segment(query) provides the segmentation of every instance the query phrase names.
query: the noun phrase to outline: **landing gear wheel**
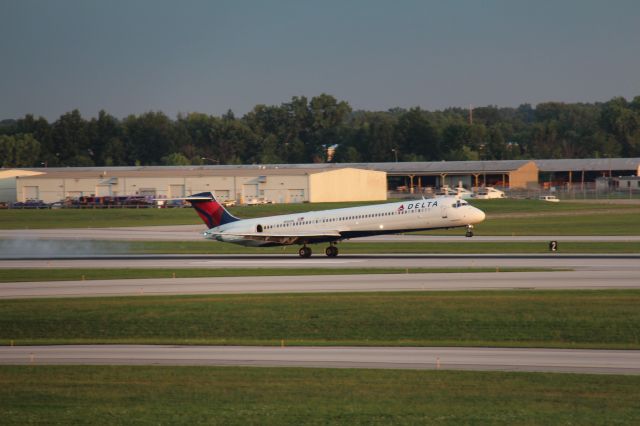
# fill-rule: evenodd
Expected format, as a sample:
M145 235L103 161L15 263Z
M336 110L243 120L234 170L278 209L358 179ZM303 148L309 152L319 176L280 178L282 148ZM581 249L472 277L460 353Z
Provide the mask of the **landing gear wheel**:
M327 247L325 251L326 256L331 257L336 257L338 254L338 248L332 245L332 246Z
M311 256L312 252L313 251L309 248L305 246L299 249L299 256L303 258L308 258Z
M468 238L469 238L473 237L474 233L473 232L473 225L468 225L467 228L465 236Z

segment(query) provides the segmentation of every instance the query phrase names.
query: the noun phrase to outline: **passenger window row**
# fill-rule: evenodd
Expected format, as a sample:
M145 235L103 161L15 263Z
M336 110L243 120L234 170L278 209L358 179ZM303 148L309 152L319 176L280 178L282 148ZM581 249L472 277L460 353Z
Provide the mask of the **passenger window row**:
M410 211L406 210L371 214L363 215L347 216L339 218L325 219L320 220L320 219L308 221L303 221L295 223L284 223L273 225L269 225L264 228L266 229L283 228L293 226L307 225L315 223L325 223L342 221L349 220L354 220L372 218L376 217L389 216L401 214L416 213L426 212L428 209L425 208L421 209L414 209ZM451 206L456 207L457 203Z

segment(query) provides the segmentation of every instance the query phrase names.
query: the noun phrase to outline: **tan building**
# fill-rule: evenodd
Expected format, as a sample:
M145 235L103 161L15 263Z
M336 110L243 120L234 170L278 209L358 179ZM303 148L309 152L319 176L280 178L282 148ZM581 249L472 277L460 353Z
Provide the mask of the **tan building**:
M44 174L42 172L18 169L0 169L0 202L14 202L19 201L17 197L17 187L18 179L22 177L36 176Z
M335 202L358 201L387 200L387 178L385 172L366 170L351 168L344 168L342 169L330 170L309 174L310 189L309 202Z
M146 196L156 198L171 198L182 197L202 192L213 192L221 201L234 200L241 203L256 199L279 203L345 201L364 201L387 200L386 173L377 171L348 168L339 168L328 170L255 166L187 166L180 167L49 168L23 171L5 171L6 180L0 174L0 191L4 201L14 201L41 200L47 203L59 201L68 197L75 198L83 196Z

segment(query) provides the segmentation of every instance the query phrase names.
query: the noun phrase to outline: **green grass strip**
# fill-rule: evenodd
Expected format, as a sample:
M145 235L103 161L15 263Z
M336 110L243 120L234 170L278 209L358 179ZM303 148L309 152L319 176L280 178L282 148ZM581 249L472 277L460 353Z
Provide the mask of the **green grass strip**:
M382 424L570 424L585 425L637 424L640 414L640 376L624 376L532 373L375 370L266 368L85 366L0 366L0 417L4 425L45 424L180 424L243 425L250 424L273 425Z
M199 269L181 269L177 268L157 269L136 269L132 268L120 269L98 269L0 269L0 282L55 281L111 280L149 278L190 278L213 277L250 277L273 276L326 275L394 274L462 273L493 272L544 272L562 270L566 271L569 269L539 268L372 268L337 268L333 269L321 268L303 268L299 269L287 268L241 268Z
M131 268L121 269L79 269L75 268L63 269L0 269L0 283L5 282L67 281L88 280L133 279L171 278L222 277L273 276L333 275L380 274L454 273L485 273L508 272L535 272L556 271L561 269L543 268L484 268L337 268L333 269L325 268L242 268L196 269L135 269Z
M512 291L318 294L279 294L93 298L0 300L0 344L20 344L126 343L279 345L282 338L289 345L479 346L640 349L640 290L574 291Z

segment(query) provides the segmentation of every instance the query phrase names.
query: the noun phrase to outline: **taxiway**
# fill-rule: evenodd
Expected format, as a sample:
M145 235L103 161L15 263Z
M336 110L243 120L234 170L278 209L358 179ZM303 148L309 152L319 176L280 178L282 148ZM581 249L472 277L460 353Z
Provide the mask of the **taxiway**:
M33 282L7 283L0 285L0 299L122 296L155 295L236 294L263 293L385 292L400 291L423 291L510 290L519 289L536 290L585 289L640 289L640 279L637 271L558 271L553 272L428 273L424 274L379 274L231 277L140 279L110 280Z
M466 348L444 347L419 348L413 347L289 347L138 345L69 345L65 346L32 346L0 347L0 364L25 365L71 364L76 365L206 365L229 366L295 367L413 369L512 371L630 374L640 374L640 351L539 349L517 348Z

